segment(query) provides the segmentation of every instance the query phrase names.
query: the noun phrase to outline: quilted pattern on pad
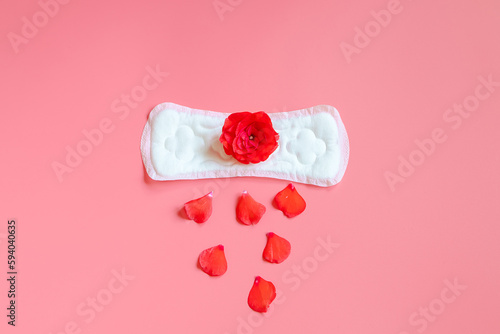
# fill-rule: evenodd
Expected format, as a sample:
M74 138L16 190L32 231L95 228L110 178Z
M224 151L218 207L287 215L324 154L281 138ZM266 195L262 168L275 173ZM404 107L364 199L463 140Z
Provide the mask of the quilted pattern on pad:
M349 151L347 133L338 113L334 107L323 105L289 112L269 113L274 128L279 134L279 147L266 161L256 164L241 164L231 156L225 154L219 139L225 119L229 114L189 108L171 103L162 103L154 108L150 114L142 136L141 145L142 156L148 175L155 180L193 179L244 176L254 176L269 177L322 186L332 186L340 181L347 166Z

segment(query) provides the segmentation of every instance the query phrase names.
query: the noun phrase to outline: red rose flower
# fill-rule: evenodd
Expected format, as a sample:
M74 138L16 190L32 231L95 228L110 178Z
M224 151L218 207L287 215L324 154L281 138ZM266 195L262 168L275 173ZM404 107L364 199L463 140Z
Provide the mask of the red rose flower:
M240 162L245 164L252 163L258 163L265 160L277 149L279 136L273 128L271 120L265 112L260 111L256 113L244 112L233 113L226 118L222 129L222 133L219 139L223 145L225 153L232 156Z

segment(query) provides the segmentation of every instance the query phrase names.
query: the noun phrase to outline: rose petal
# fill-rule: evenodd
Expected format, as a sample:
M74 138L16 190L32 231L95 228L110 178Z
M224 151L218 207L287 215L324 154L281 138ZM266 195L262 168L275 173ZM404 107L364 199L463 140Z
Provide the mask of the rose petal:
M203 223L207 221L210 217L212 213L212 207L213 191L204 196L190 201L184 204L184 208L186 215L190 220L194 220L197 223Z
M223 244L218 246L212 247L205 250L200 253L198 260L201 269L207 274L211 276L220 276L224 274L227 270L227 261L225 257Z
M253 225L258 223L266 211L266 209L264 205L256 201L249 195L247 191L243 191L243 192L238 201L236 209L236 214L238 221L245 225Z
M306 208L306 202L298 192L291 182L287 187L278 193L275 197L275 201L277 208L283 212L283 214L289 218L292 218L302 213Z
M291 252L291 245L289 241L283 238L272 232L267 233L267 239L268 237L267 243L263 252L263 258L267 261L271 263L277 263L277 264L281 263L288 258Z
M251 309L257 312L267 312L271 304L276 297L276 289L273 283L262 278L262 277L258 276L254 279L254 283L249 293L248 300L248 304Z

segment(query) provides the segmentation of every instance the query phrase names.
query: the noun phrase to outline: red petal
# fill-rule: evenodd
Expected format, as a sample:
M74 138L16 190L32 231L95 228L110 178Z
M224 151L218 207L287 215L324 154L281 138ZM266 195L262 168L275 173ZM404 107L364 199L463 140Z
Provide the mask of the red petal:
M235 134L237 136L243 131L250 125L255 122L255 117L253 113L245 112L245 117L243 117L237 125L236 127Z
M269 115L262 111L260 111L255 113L254 114L255 120L258 122L264 122L262 123L272 124L272 122L269 116Z
M201 268L205 273L211 276L220 276L224 274L227 270L227 263L224 252L224 245L219 245L214 247L206 249L200 253L198 261Z
M260 312L266 312L272 302L276 296L276 289L273 283L265 280L259 276L257 276L251 289L248 298L248 304L253 311Z
M236 214L237 218L242 224L249 225L253 225L258 223L266 211L266 209L264 205L256 201L249 195L247 191L243 191L243 192L239 199L236 209Z
M245 154L248 152L248 148L244 141L249 137L246 137L241 135L237 137L236 137L232 144L232 148L234 153L239 154Z
M236 112L238 113L233 113L228 116L225 120L222 131L225 132L236 133L236 129L239 123L244 119L248 117L252 113L248 112Z
M287 259L290 254L291 250L291 246L290 242L272 232L267 234L268 241L265 248L263 254L263 258L267 261L273 263L280 263Z
M295 217L300 214L304 211L306 207L306 203L297 191L294 186L290 183L287 187L278 193L275 197L275 201L278 208L280 210L289 218Z
M188 202L184 204L184 208L187 216L189 219L193 220L197 223L203 223L209 219L212 213L212 204L213 192L211 192L206 195L202 197Z

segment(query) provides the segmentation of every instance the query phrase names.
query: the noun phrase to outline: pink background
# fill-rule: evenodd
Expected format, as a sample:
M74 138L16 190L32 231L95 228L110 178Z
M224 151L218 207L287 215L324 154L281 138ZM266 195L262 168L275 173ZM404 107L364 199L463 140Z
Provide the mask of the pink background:
M480 76L500 82L500 6L498 1L401 1L399 7L386 0L354 2L308 1L220 0L231 8L219 16L212 1L73 1L61 6L46 23L35 0L3 2L0 24L2 118L0 136L2 154L0 256L2 278L6 271L6 222L10 217L18 220L18 333L392 333L499 333L500 226L499 127L500 87L478 88L483 99L465 119L448 111L454 104L473 103ZM247 110L289 111L319 104L333 104L340 112L350 137L351 157L343 182L329 189L296 184L308 205L306 212L290 221L270 205L273 196L287 184L286 180L246 179L151 182L144 174L139 149L140 136L148 114L156 104L168 101L196 108L228 112ZM95 129L106 118L113 127L79 164L59 180L51 164L65 162L67 146L73 149L86 138L81 131ZM255 274L273 281L282 294L268 318L254 315L245 302ZM195 267L200 250L221 243L225 246L230 269L223 277L212 279ZM269 209L258 226L246 227L235 222L234 209L238 194L245 189ZM177 215L183 203L210 190L215 190L213 217L202 227ZM279 266L266 263L260 257L269 230L283 236L292 242L292 256ZM169 74L133 107L120 102L123 93L139 92L148 67L158 67ZM8 39L22 34L24 16L32 23L34 14L40 27L16 49ZM387 172L397 174L401 157L419 162L391 188L386 179ZM320 237L341 245L321 263L314 256ZM435 128L442 133L440 142L425 157L414 141L430 138ZM15 332L6 323L6 279L0 279L1 332ZM355 45L356 29L370 28L370 41L357 36L357 52L346 58L340 45ZM120 292L110 293L109 284L119 287L112 273L123 269L132 278ZM382 29L371 14L389 6L397 12ZM87 298L97 298L107 304L90 320ZM456 280L461 287L453 293L446 284ZM311 271L305 276L292 272L293 268Z

